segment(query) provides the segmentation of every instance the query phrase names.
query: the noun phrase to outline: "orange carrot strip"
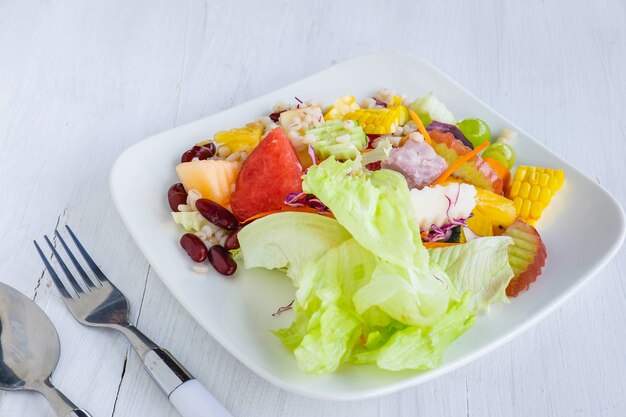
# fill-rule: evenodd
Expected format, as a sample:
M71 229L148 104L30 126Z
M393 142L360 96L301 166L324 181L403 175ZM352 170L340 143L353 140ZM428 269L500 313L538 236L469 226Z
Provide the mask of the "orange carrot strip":
M443 247L452 246L460 244L461 243L443 242L423 242L424 247L427 248L434 248Z
M485 141L477 147L472 150L464 155L461 156L444 171L431 185L438 185L445 181L450 175L464 163L468 161L475 156L489 145L489 141Z
M432 140L428 132L424 126L421 120L417 114L411 110L409 110L410 115L412 119L417 126L419 131L422 135L423 136L426 143L432 146Z

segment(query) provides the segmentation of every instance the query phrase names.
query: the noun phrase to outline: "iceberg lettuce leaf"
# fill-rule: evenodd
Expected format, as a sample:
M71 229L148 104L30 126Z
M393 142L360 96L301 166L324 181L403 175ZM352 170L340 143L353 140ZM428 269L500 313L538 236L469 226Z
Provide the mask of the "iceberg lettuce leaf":
M505 291L514 274L509 264L508 257L508 247L513 244L513 240L505 236L497 236L493 237L484 237L472 240L464 244L431 249L429 251L432 261L438 264L447 274L451 281L460 292L470 291L479 310L488 311L490 305L499 302L508 302Z
M475 312L470 294L466 293L458 302L454 301L450 303L447 313L433 325L428 327L416 326L386 328L383 333L374 334L374 338L369 337L365 348L355 349L349 361L356 364L376 363L379 368L395 371L406 369L420 370L434 368L440 364L444 353L448 346L474 324ZM368 349L371 345L380 347ZM382 341L376 340L378 338L383 339Z

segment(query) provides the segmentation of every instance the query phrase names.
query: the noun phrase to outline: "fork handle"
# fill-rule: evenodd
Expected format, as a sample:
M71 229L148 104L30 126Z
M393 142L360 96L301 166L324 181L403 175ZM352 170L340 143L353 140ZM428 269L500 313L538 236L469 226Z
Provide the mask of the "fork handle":
M146 354L143 360L148 371L168 397L182 417L232 417L229 411L220 403L214 397L211 393L182 366L169 352L164 349L157 347Z
M232 414L220 403L212 395L198 380L193 379L186 382L173 391L169 397L170 401L182 417L232 417Z

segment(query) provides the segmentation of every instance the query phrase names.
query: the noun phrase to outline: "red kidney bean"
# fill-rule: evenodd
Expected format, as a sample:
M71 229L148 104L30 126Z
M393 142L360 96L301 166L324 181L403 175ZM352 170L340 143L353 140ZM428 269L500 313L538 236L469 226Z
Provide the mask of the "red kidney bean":
M187 193L184 187L180 182L171 186L168 190L168 202L172 211L178 212L178 206L181 204L186 204L187 197Z
M241 229L242 228L238 228L233 231L230 234L226 239L224 243L224 246L228 251L240 248L240 245L238 239L238 233Z
M196 153L196 157L200 160L204 160L208 159L213 156L213 155L209 149L205 147L198 147L194 147L195 150L197 148Z
M225 248L219 245L214 245L209 249L208 254L208 259L211 264L215 269L218 272L223 275L229 276L235 273L237 269L237 264Z
M196 158L200 160L204 160L208 159L212 157L216 154L216 147L214 143L210 142L201 146L197 146L197 145L183 153L181 157L181 163L189 162Z
M217 149L215 144L212 142L210 142L202 146L202 148L206 149L210 153L208 157L208 158L213 157L216 153Z
M224 229L233 230L237 228L238 222L232 213L214 201L203 198L196 201L196 207L202 216L212 223Z
M271 114L270 113L269 117L273 122L277 123L279 121L280 115L283 112L275 112Z
M190 149L183 153L181 157L181 163L183 163L190 162L195 156L196 158L196 153L194 150Z
M207 248L203 241L198 237L191 233L187 233L182 236L180 240L180 244L182 247L188 254L193 261L198 262L202 262L206 260L209 255Z

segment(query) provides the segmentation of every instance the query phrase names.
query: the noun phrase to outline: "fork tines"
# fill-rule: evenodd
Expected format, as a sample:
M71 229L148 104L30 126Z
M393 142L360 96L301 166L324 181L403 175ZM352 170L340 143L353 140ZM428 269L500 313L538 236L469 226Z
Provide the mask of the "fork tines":
M94 277L90 277L67 244L59 232L55 228L55 235L63 247L71 262L80 276L85 287L83 289L70 270L60 255L47 235L43 237L51 250L53 256L63 271L76 295L79 296L86 291L90 292L92 288L96 288L102 285L102 282L107 281L106 277L88 253L69 226L65 226L72 241L93 273ZM72 298L67 286L64 284L37 242L33 242L40 256L56 287L65 298Z

